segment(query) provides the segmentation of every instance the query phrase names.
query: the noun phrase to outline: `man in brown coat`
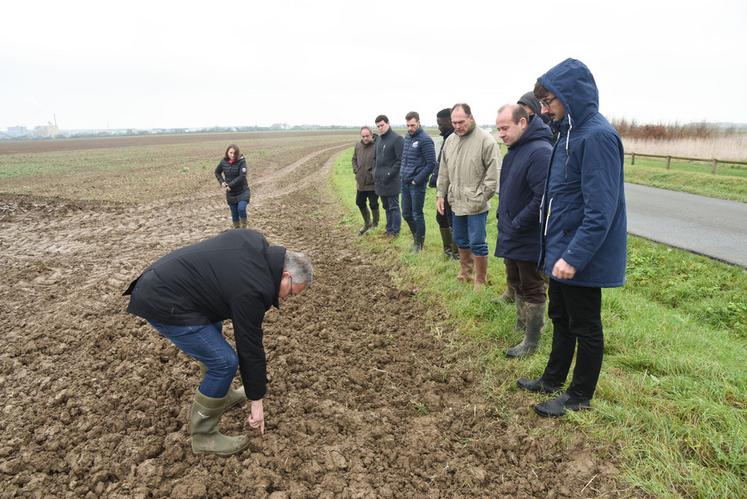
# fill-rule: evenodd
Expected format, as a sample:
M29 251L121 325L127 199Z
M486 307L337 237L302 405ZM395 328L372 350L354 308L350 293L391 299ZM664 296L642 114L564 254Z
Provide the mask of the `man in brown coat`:
M354 153L352 159L352 166L356 179L357 188L356 203L362 215L364 221L364 225L359 231L359 235L363 235L371 228L378 227L379 216L378 195L375 193L373 171L375 159L375 137L369 127L363 126L360 130L361 141L355 145ZM366 204L367 199L371 210L370 213Z

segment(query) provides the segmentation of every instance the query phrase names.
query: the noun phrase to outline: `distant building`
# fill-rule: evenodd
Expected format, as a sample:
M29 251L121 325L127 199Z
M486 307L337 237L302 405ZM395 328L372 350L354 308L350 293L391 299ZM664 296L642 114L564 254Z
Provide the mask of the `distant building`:
M26 137L30 135L30 131L24 126L14 126L12 127L8 127L6 135L12 138L21 138Z

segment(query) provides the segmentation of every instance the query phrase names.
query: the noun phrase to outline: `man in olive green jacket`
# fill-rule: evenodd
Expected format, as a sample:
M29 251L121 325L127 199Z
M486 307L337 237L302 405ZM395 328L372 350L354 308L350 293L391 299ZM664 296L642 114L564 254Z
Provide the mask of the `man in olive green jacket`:
M445 142L442 153L437 184L437 197L436 206L439 213L444 213L444 199L447 195L454 215L453 224L453 237L459 249L461 270L457 279L464 282L474 281L474 287L477 292L484 287L486 281L488 257L488 249L486 241L486 225L490 198L497 192L500 169L500 155L498 146L495 140L490 134L476 126L469 104L459 103L452 108L451 119L455 131Z

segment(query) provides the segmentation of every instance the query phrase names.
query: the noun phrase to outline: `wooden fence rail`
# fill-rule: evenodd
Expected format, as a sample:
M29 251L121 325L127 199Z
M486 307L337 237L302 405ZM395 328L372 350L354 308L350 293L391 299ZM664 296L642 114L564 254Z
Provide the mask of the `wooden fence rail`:
M636 157L644 157L664 159L666 160L666 168L670 170L672 159L694 162L711 163L711 173L715 175L717 172L717 167L718 163L734 165L747 166L747 162L715 159L692 158L666 155L644 154L632 152L630 153L625 153L626 156L631 156L631 165L635 165L635 161Z

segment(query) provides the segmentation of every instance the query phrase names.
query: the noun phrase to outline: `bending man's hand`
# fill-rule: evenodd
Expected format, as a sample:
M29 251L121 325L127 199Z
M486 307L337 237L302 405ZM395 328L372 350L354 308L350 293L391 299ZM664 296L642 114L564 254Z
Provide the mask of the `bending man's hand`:
M571 279L575 276L576 270L574 267L569 264L561 257L555 264L552 271L552 276L559 279Z
M261 434L264 434L265 425L264 424L263 403L261 399L256 401L251 401L250 415L247 419L248 425L252 428L258 428Z
M436 208L438 212L440 215L444 215L445 208L444 203L444 198L437 198L436 201Z

